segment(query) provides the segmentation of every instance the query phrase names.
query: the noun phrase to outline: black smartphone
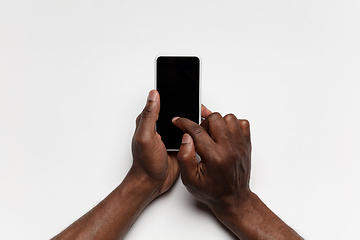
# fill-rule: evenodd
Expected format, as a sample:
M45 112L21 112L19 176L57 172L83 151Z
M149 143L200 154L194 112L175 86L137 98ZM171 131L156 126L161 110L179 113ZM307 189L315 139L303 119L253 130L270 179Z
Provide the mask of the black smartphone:
M159 56L156 60L156 89L160 95L160 109L159 118L156 124L156 130L161 137L168 151L178 151L181 144L182 137L184 133L172 123L172 118L177 116L187 118L197 123L200 123L201 112L200 91L200 59L196 56Z

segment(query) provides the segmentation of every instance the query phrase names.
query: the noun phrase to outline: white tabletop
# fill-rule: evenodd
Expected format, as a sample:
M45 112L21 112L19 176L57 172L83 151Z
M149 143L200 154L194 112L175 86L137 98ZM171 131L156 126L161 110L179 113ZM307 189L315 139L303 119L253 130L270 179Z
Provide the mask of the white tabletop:
M251 124L253 149L251 188L278 215L307 239L353 239L358 236L360 189L359 159L360 129L359 105L360 101L360 6L358 0L265 1L124 1L59 1L3 1L0 6L0 239L49 239L93 207L121 182L131 165L130 143L134 129L136 117L144 106L148 91L154 87L154 60L158 54L196 54L202 58L202 102L212 110L224 114L232 112L239 118L248 118ZM157 239L235 239L208 211L194 200L179 180L170 193L156 200L142 213L125 238L130 240Z

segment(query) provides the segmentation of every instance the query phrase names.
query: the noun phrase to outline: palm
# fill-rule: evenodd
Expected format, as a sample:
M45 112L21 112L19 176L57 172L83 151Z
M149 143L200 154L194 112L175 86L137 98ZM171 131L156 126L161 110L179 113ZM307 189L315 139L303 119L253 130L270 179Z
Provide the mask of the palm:
M162 176L163 185L160 188L160 194L161 194L168 190L172 185L177 178L179 174L179 170L177 158L176 156L177 152L167 152L164 144L161 140L160 135L156 133L157 137L156 145L158 145L159 146L154 149L159 149L158 156L154 159L154 163L158 165L157 167L156 167L159 172L155 175L160 176ZM161 161L158 160L161 159Z

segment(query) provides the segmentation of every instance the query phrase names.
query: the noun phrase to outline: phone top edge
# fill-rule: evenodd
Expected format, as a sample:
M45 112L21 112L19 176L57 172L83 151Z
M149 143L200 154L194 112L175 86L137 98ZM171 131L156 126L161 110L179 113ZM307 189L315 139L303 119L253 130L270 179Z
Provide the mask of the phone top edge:
M155 62L156 60L157 62L158 58L163 57L194 57L198 58L199 62L201 62L201 60L200 56L199 56L195 54L188 54L190 55L184 54L159 54L161 55L157 55L155 58Z

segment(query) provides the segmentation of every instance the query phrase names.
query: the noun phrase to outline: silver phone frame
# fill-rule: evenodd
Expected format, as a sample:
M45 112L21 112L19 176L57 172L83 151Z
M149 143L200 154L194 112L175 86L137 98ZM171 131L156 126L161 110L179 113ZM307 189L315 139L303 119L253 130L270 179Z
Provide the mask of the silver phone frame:
M202 103L201 102L202 96L201 92L202 80L202 59L197 55L189 54L191 55L177 54L160 54L162 55L157 55L155 59L155 62L154 67L155 65L154 72L154 89L157 90L157 59L160 57L197 57L199 60L199 109L198 107L199 111L198 115L199 117L197 124L200 124L201 122L201 107ZM168 151L179 151L179 149L165 149ZM155 129L157 132L157 124L156 122ZM161 110L161 105L160 108Z

